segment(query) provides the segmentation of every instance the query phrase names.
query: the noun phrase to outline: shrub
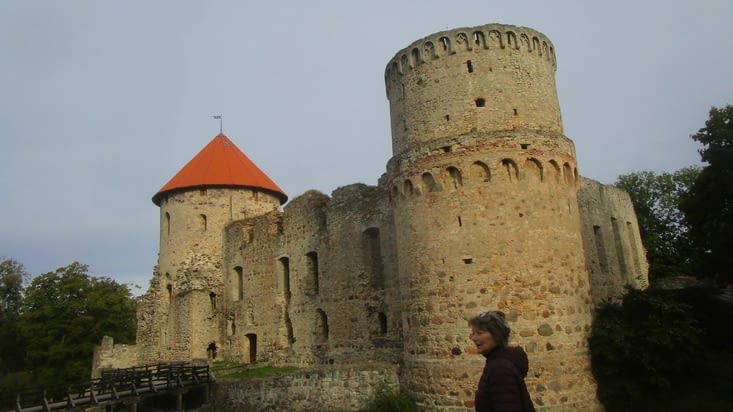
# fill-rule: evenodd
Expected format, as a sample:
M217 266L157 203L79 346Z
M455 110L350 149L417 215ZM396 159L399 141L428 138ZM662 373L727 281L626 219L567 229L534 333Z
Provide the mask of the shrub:
M702 334L692 306L677 298L673 292L654 290L643 291L628 289L621 305L608 303L598 309L589 341L593 373L598 383L598 396L608 411L633 410L635 404L654 398L660 399L668 395L675 387L675 382L684 382L701 362L703 352Z
M417 407L415 401L406 395L392 389L385 384L381 384L375 391L375 397L359 412L417 412Z

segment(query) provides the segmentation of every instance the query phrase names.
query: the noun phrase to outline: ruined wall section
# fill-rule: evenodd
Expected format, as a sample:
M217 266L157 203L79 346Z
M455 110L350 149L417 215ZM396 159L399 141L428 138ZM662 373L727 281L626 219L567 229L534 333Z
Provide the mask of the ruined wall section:
M325 270L320 289L320 309L328 320L328 338L323 342L328 354L327 362L343 364L378 359L397 361L401 348L401 321L394 255L392 251L390 228L385 225L387 207L385 192L382 188L360 184L353 184L335 190L328 205L326 223L328 246L323 254Z
M588 271L590 276L594 304L621 299L626 285L638 289L645 289L648 285L648 264L645 250L642 244L636 213L628 193L614 186L602 184L592 179L581 178L578 199L582 225L582 233Z
M377 359L397 363L402 346L401 317L393 230L384 188L355 184L334 190L332 198L312 190L289 202L282 213L273 212L260 217L234 222L226 228L225 237L226 297L224 322L219 327L226 332L220 338L224 345L222 355L228 358L250 362L264 357L273 362L301 365L326 364L346 364ZM240 289L240 276L244 286Z
M250 362L265 358L274 363L287 363L297 365L310 365L321 362L323 333L328 323L323 323L317 309L321 307L320 285L328 267L323 257L328 244L326 225L326 210L329 197L316 191L309 191L288 203L282 212L274 212L261 216L235 222L228 226L224 237L226 286L222 341L227 343L223 356L239 361Z
M282 214L278 211L273 211L264 215L234 222L227 226L224 233L224 275L226 292L217 307L222 315L219 319L220 343L220 355L225 358L245 363L271 359L276 351L288 349L288 345L279 325L282 325L285 307L283 291L278 284L281 274L277 267L278 247L281 241L282 229Z
M109 336L104 336L100 345L94 348L92 366L92 371L91 378L96 379L101 377L101 372L105 370L134 367L139 365L139 354L137 345L115 344L113 338Z

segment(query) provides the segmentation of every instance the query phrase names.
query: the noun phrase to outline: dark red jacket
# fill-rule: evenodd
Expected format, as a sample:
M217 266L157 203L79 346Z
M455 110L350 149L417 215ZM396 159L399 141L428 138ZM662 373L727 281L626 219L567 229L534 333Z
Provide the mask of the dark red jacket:
M479 382L475 398L475 408L477 412L531 412L535 411L524 380L528 371L528 358L522 347L497 348L485 355L486 359L484 370Z

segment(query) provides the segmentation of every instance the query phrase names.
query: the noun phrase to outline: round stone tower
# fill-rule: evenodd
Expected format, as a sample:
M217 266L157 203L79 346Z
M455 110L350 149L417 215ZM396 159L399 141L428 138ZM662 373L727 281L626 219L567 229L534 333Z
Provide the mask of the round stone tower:
M143 302L146 307L139 316L138 339L146 345L142 352L143 360L186 360L205 357L208 344L220 338L219 315L225 302L232 299L224 293L235 293L233 288L226 288L222 265L223 248L222 239L224 227L232 221L264 214L277 209L287 200L286 194L255 165L227 136L219 134L210 142L153 196L153 202L160 207L160 244L158 264L149 292L144 296Z
M386 176L394 215L402 305L404 344L403 385L418 398L424 409L470 408L483 363L468 335L467 319L481 311L498 309L507 313L513 330L511 343L525 348L530 358L528 386L536 405L554 410L590 410L597 405L587 345L592 310L577 201L578 177L573 142L564 136L555 82L556 63L553 45L543 34L525 27L493 24L434 33L399 51L386 67L385 80L390 107L393 149Z

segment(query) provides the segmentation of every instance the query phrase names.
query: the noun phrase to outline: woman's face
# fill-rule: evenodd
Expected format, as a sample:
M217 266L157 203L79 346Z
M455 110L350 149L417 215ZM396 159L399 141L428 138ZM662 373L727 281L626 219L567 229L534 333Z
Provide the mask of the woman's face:
M497 345L492 335L489 331L478 329L476 327L472 327L472 331L470 335L470 338L476 346L479 353L486 354L496 347Z

